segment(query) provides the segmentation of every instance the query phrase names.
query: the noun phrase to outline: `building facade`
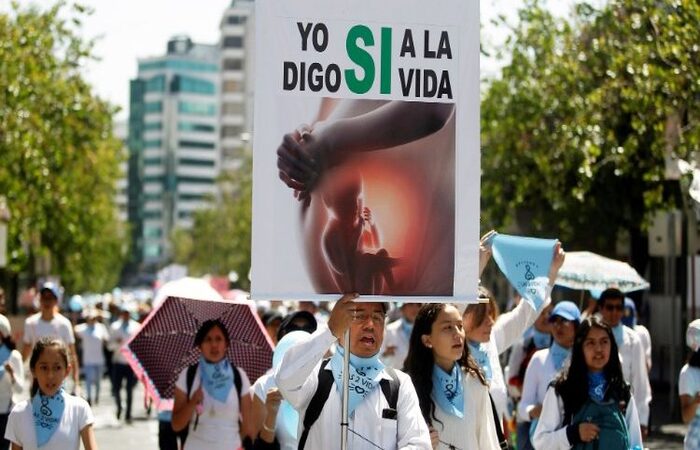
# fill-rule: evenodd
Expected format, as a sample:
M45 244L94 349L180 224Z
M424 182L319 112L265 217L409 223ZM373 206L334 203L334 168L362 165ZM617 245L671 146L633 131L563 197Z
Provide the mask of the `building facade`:
M233 170L239 167L245 150L250 145L252 129L253 88L254 52L254 2L250 0L234 0L224 12L220 26L221 34L220 46L221 86L221 102L220 113L222 166L222 170Z
M132 235L132 264L137 270L155 268L168 260L170 256L169 238L175 227L188 228L192 226L192 212L206 205L206 199L215 194L215 182L220 170L220 65L219 45L194 44L187 36L176 36L168 42L166 55L138 60L138 77L130 81L130 107L127 142L129 150L128 173L128 214Z

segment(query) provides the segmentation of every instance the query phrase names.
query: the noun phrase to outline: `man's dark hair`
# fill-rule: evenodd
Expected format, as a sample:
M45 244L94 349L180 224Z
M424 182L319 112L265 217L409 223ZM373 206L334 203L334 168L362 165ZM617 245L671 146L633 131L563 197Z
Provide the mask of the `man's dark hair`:
M599 298L598 304L601 308L605 306L605 302L609 299L618 299L623 302L624 307L624 299L625 295L619 289L615 288L608 288L602 292Z

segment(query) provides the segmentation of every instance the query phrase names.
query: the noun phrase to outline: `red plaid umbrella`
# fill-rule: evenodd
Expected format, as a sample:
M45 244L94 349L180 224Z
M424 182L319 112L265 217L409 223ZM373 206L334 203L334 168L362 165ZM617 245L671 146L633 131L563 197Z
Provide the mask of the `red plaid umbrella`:
M197 362L200 356L200 349L194 346L194 337L201 324L207 320L218 319L226 326L231 342L226 355L231 363L244 370L252 383L272 366L272 344L251 302L198 300L176 297L169 297L149 315L138 333L128 342L121 349L138 378L144 381L147 391L155 400L157 405L172 402L175 383L180 372L186 367Z

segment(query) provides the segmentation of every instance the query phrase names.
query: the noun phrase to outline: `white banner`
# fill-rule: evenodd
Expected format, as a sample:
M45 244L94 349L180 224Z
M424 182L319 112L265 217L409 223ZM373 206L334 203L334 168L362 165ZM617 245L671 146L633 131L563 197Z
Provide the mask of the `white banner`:
M479 143L479 2L453 0L437 2L410 0L260 0L256 2L256 59L252 266L252 299L337 299L340 292L359 292L364 300L382 296L409 301L475 301L477 296L478 270L480 154Z

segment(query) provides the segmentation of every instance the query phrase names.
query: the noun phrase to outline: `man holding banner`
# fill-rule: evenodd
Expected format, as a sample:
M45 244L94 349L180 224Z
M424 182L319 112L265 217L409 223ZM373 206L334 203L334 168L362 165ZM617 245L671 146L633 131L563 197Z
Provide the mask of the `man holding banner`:
M336 304L326 326L322 325L310 336L288 349L275 373L275 380L284 397L300 414L300 421L303 425L299 440L299 449L326 449L337 448L341 431L342 375L344 348L338 344L336 353L329 359L323 359L332 345L350 328L350 347L348 448L417 449L431 449L430 435L422 416L415 390L410 378L400 371L385 367L378 357L383 340L386 309L386 303L360 303L352 301L357 295L345 295Z

